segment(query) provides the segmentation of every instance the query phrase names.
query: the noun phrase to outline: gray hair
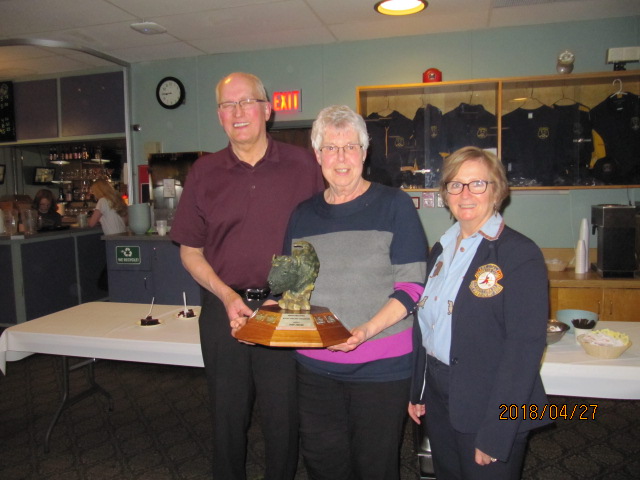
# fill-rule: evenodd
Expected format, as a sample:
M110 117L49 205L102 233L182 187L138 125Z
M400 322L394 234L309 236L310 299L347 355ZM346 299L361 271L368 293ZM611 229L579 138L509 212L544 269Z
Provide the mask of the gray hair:
M365 122L361 115L355 112L346 105L332 105L321 110L313 124L311 134L311 141L313 149L317 151L322 147L326 130L329 126L340 129L353 128L358 135L359 143L362 145L363 151L367 151L369 144L369 138Z
M241 72L234 72L222 78L218 83L215 90L216 96L216 103L220 103L220 97L221 89L223 85L226 81L232 77L239 77L243 78L248 81L253 85L254 94L256 94L257 98L263 100L268 100L268 96L266 90L263 83L260 78L255 75L249 73Z

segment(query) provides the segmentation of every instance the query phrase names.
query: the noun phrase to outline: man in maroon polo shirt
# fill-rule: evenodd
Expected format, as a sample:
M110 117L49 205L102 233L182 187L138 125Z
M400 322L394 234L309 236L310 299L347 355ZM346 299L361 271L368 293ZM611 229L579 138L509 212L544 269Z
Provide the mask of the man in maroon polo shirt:
M180 244L182 264L203 288L203 304L199 322L201 343L212 408L214 435L213 479L245 480L247 433L254 401L258 402L265 441L266 464L265 479L294 479L298 457L298 431L296 396L296 366L290 350L243 344L233 337L234 331L241 327L252 312L263 303L269 293L267 281L272 256L281 254L288 219L296 205L324 188L321 171L311 151L276 141L267 135L266 124L272 111L264 86L257 76L244 73L232 73L220 81L216 88L219 120L229 139L227 148L199 158L189 172L170 234L171 238Z

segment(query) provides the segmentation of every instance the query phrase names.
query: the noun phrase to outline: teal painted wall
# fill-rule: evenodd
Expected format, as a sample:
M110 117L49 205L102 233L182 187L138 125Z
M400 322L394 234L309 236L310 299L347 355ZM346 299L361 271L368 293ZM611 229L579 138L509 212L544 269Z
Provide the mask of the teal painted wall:
M575 248L582 218L587 218L590 223L591 216L591 205L606 204L633 204L640 201L640 189L601 189L597 190L571 190L521 191L512 192L509 204L504 212L505 221L510 226L531 238L542 248ZM433 244L453 222L447 209L441 208L420 208L419 213L428 236L429 243ZM597 239L595 235L590 236L590 247L595 249ZM420 192L410 193L411 196L420 196Z
M503 77L555 74L556 55L567 47L576 54L575 73L610 71L612 66L604 64L607 48L640 45L640 16L601 20L472 31L240 53L215 55L135 64L131 70L131 124L141 124L141 131L132 133L133 165L146 163L145 144L160 141L164 152L201 150L214 151L226 146L227 140L217 120L214 87L221 77L233 71L248 71L261 77L268 91L302 89L303 111L278 115L276 122L312 120L320 109L331 104L346 104L355 109L357 86L412 83L420 82L425 69L435 67L441 70L445 81ZM542 247L574 247L581 218L590 216L590 206L594 204L635 202L639 189L608 189L604 190L550 191L539 193L515 192L504 214L508 223L532 238ZM155 86L163 76L176 76L182 80L187 90L186 104L175 110L164 110L155 100ZM431 244L451 223L447 210L421 208L419 212ZM595 247L595 236L590 246Z

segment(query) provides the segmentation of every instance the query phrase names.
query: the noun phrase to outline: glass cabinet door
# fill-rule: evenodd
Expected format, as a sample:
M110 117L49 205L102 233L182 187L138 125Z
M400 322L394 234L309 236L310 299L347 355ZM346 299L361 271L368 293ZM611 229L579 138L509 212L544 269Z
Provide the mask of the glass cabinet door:
M437 188L443 158L459 148L470 145L494 151L503 160L511 187L541 188L556 187L595 187L640 185L640 72L627 71L596 73L382 86L357 87L357 108L366 121L371 141L365 173L371 180L403 188Z

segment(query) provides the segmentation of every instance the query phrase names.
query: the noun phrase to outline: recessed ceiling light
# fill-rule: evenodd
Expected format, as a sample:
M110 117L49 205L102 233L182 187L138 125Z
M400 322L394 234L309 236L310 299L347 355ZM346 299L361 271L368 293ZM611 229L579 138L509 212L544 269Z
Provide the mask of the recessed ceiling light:
M406 15L417 13L427 8L428 4L427 0L384 0L375 4L374 8L378 13L395 16Z
M154 22L139 22L135 23L131 23L130 27L140 33L148 35L159 34L164 33L168 30L166 28Z

